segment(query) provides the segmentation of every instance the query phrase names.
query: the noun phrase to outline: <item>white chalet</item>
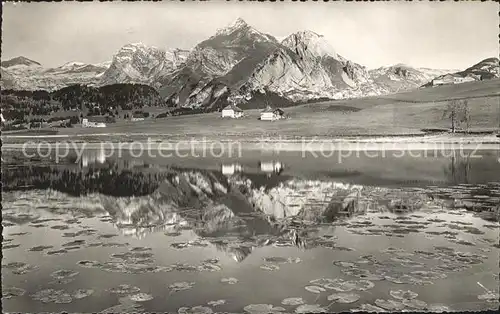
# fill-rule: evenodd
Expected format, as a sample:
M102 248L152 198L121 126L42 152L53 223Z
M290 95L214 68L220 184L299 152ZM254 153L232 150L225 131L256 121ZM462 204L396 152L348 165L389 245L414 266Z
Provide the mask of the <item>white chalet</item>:
M280 109L276 109L271 107L268 107L262 111L260 115L260 120L265 121L272 121L279 120L284 118L284 111Z
M106 127L105 118L103 117L89 117L87 118L83 118L82 121L82 127Z
M274 173L280 174L284 169L284 165L281 162L277 161L268 161L266 162L260 162L260 167L261 171L269 174Z
M243 110L239 108L235 105L229 105L222 109L222 116L223 118L227 117L232 118L239 118L243 116Z
M234 174L242 171L242 166L239 164L223 164L221 167L221 171L223 175L230 176Z

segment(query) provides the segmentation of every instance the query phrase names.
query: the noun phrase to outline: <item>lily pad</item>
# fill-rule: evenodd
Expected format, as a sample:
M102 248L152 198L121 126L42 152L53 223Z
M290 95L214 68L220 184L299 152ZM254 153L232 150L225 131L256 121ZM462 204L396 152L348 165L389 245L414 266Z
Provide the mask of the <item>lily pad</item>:
M320 293L326 291L326 289L322 287L318 286L306 286L305 289L310 292L315 293Z
M228 277L230 278L222 278L221 281L222 283L226 283L232 285L238 283L238 279L237 279L233 277Z
M273 313L274 314L278 314L283 312L287 310L281 307L274 307L273 305L267 304L251 304L246 306L242 309L246 312L253 314L269 314Z
M110 294L111 293L118 294L131 294L138 293L140 290L140 288L126 284L121 284L117 287L109 289Z
M202 263L202 265L198 266L198 270L201 271L209 271L213 272L214 271L218 271L222 270L221 266L218 265L213 263Z
M101 263L97 261L83 260L82 261L78 261L77 264L82 267L89 268L96 268L102 265L101 264Z
M40 291L39 291L32 295L33 300L38 300L42 302L43 303L49 303L64 304L71 303L72 299L71 295L63 290L45 289Z
M87 297L93 294L94 292L94 290L90 289L78 289L72 293L72 297L75 299L82 299Z
M304 305L300 305L295 309L295 313L326 313L329 311L318 304L302 304Z
M49 249L53 248L53 246L51 245L39 245L41 246L36 246L29 249L28 251L35 252L43 251Z
M281 268L277 265L273 264L263 264L265 265L261 265L260 268L264 270L271 271L275 271L280 269Z
M362 304L358 309L352 310L350 311L353 312L360 312L358 311L365 312L387 312L386 310L380 307L369 304Z
M153 299L153 297L151 294L143 293L138 293L133 295L132 294L129 298L133 301L136 302L143 302L148 301Z
M183 263L175 263L177 264L172 264L171 266L174 270L184 272L195 272L199 271L198 267L196 266Z
M104 314L113 313L136 313L143 312L143 310L141 306L137 303L125 297L123 297L119 299L120 304L113 306L102 311L100 313Z
M213 310L211 308L202 306L196 306L191 308L187 307L182 307L178 309L178 314L212 314L213 312Z
M226 300L221 299L219 300L209 301L207 304L213 307L225 304L226 302Z
M401 300L406 299L416 299L414 298L418 297L418 293L408 290L392 290L391 289L390 294L393 298Z
M44 254L49 255L62 255L67 253L69 252L65 249L61 249L57 250L48 251Z
M68 242L67 242L63 244L62 243L62 247L65 247L67 250L67 247L71 247L84 245L86 241L84 240L76 240Z
M61 269L50 274L50 276L56 279L64 279L71 278L79 274L79 272L71 270L69 270Z
M352 262L342 261L333 261L333 264L339 267L346 267L344 268L356 267L356 264Z
M10 249L15 248L20 246L20 244L7 244L2 246L2 250Z
M15 297L22 296L24 295L26 291L24 289L15 287L2 287L2 298L5 299L9 299Z
M450 308L448 306L440 304L432 304L428 306L426 310L430 312L435 312L439 313L444 312L450 312Z
M30 234L30 232L18 232L14 233L9 233L10 236L20 236Z
M38 266L22 263L22 265L20 265L17 267L12 269L12 273L18 275L23 275L29 273L33 271L38 270Z
M391 311L399 311L405 308L405 307L401 302L394 300L388 299L390 300L376 299L375 302L376 305L384 309Z
M287 259L283 257L265 257L264 260L265 262L270 263L287 263Z
M138 246L140 247L133 247L128 250L131 252L145 252L152 251L152 248L148 247L142 247ZM116 236L115 234L114 236ZM108 236L109 238L109 235Z
M69 229L69 226L65 225L55 225L51 227L51 229L60 230L65 230Z
M169 289L173 292L184 291L182 290L187 290L191 289L194 285L196 283L192 282L177 282L170 285L169 284Z
M478 296L479 301L480 300L484 300L487 302L499 302L500 297L499 293L495 293L490 291L484 294Z
M343 283L343 280L341 279L319 278L317 279L315 279L308 282L312 284L313 285L321 286L325 287L330 284L338 284Z
M331 295L330 295L327 297L328 301L332 301L338 303L347 303L345 304L353 303L357 301L361 298L360 295L353 293L336 293Z
M305 303L303 299L300 297L290 297L292 298L287 298L283 300L282 300L281 304L286 305L292 306L301 305Z
M415 309L422 310L427 308L427 303L423 301L415 299L405 299L403 300L402 301L403 305L404 305L407 307Z

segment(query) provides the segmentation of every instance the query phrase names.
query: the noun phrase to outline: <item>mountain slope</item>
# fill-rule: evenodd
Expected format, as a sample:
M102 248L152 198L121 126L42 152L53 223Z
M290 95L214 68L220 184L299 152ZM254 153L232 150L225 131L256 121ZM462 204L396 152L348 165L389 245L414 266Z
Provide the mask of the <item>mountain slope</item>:
M257 66L248 80L242 87L242 92L266 89L294 100L305 100L322 97L333 98L342 98L351 97L359 93L377 94L377 90L372 90L370 86L372 82L365 68L338 55L322 36L310 31L303 31L291 35L283 40L280 47L271 54Z
M186 65L171 76L166 78L161 82L163 86L160 93L167 98L173 106L197 108L202 106L210 108L212 103L223 95L227 95L232 85L246 77L261 60L278 46L278 42L274 37L257 31L239 18L235 23L225 28L218 30L215 35L197 45L189 55L186 61Z
M391 92L395 92L413 89L431 81L435 76L449 73L454 70L431 69L425 68L414 68L410 66L402 64L398 64L392 66L379 68L368 71L376 83L383 88Z
M106 85L118 83L139 83L154 86L157 80L161 77L169 74L184 62L187 52L182 50L173 50L168 52L154 47L149 47L141 43L129 44L124 46L113 56L113 60L109 68L105 71L100 80L100 85Z
M1 70L0 74L1 76L0 87L3 89L10 89L15 88L16 83L15 80L14 76L10 74L7 70L2 67Z
M449 84L454 84L468 82L473 81L488 80L500 77L500 72L499 59L494 57L485 59L474 65L462 71L455 72L451 72L434 78L427 84L424 86L431 86Z
M43 68L40 63L22 57L18 57L1 63L9 65L6 67L2 67L2 85L6 88L20 90L43 90L52 91L72 85L80 84L87 85L95 85L99 80L99 76L102 75L109 65L107 63L95 64L88 64L80 62L69 62L61 66L54 68Z
M41 64L37 62L22 56L19 56L6 61L2 61L1 64L2 67L7 68L17 66L41 66Z

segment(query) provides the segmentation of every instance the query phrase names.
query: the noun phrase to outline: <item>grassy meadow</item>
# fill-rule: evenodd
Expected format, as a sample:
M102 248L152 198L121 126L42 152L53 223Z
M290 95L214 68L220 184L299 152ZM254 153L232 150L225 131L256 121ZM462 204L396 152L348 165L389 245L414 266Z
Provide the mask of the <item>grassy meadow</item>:
M125 120L110 124L105 128L73 128L59 129L52 134L75 136L103 134L127 135L156 135L166 138L193 138L222 139L226 138L255 139L265 136L279 137L290 139L306 136L328 137L422 135L426 133L422 130L427 128L446 129L451 125L450 120L442 117L448 102L453 99L467 99L470 110L470 131L497 131L500 125L500 79L492 80L421 89L397 94L383 96L321 102L301 105L284 109L289 119L271 122L258 120L260 110L245 110L245 117L238 119L223 119L218 112L170 117L133 122ZM18 132L14 135L29 134L37 134L33 133Z

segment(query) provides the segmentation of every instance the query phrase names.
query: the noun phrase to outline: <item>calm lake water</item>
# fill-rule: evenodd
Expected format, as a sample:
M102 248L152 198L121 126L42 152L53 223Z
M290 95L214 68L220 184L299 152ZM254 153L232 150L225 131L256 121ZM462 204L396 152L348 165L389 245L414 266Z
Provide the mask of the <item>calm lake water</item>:
M275 154L252 151L237 157L134 157L126 153L109 157L100 150L87 150L79 161L74 154L57 163L54 157L24 158L19 151L3 151L2 176L3 259L2 264L3 308L5 312L105 312L240 313L290 313L355 311L453 311L498 309L499 242L500 166L498 151L474 152L480 157L431 153L425 157L382 155L372 157L355 155L339 160L339 156L303 158L299 151Z

